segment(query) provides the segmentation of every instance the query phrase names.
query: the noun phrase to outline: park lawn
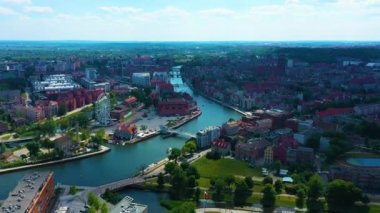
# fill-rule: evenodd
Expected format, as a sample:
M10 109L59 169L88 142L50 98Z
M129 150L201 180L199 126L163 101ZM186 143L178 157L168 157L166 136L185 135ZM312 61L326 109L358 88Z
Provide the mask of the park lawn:
M196 205L194 201L190 201L182 200L184 201L166 199L162 199L161 201L160 199L160 205L164 207L169 210L173 209L174 208L178 207L187 202L190 202L195 204Z
M230 175L243 176L260 176L260 169L256 167L252 167L246 162L232 159L228 159L210 160L205 157L201 158L192 164L197 168L199 172L201 177L206 178L221 177L225 177Z
M295 197L281 196L276 196L276 206L290 207L291 208L295 207ZM262 197L262 195L258 194L253 194L247 199L247 203L258 204L259 204Z
M198 185L199 187L208 188L211 186L210 181L210 179L209 178L205 178L201 177L202 178L198 179Z

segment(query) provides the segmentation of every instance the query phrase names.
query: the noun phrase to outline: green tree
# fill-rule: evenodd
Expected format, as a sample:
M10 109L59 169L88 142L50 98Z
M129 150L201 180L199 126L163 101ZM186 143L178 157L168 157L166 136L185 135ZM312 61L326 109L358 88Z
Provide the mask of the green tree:
M283 184L282 180L276 180L274 185L275 189L275 191L278 193L276 194L281 194L283 188Z
M97 196L94 194L90 192L90 194L89 192L87 197L88 201L88 204L92 207L93 207L97 210L101 209L100 208L100 202Z
M172 173L177 166L178 168L178 166L176 163L172 162L168 162L165 166L164 171L165 169L165 173L172 174Z
M229 175L225 177L224 180L227 185L227 186L229 189L234 182L235 184L235 177L231 175Z
M0 154L4 153L7 149L6 145L3 143L1 143L0 146Z
M103 199L110 203L115 205L116 204L122 200L122 197L117 193L113 192L107 188L105 192L102 196Z
M176 167L175 167L171 175L171 185L172 185L171 189L171 193L174 199L182 199L186 196L185 195L187 184L187 177L185 172L178 166Z
M177 162L177 160L181 155L181 150L177 148L172 148L172 149L168 157L170 160L175 160L173 161Z
M159 173L157 180L158 188L161 189L164 187L164 182L165 184L164 177L163 173Z
M96 130L95 137L94 135L91 139L91 142L95 144L95 145L99 147L100 145L104 143L105 139L104 139L106 134L104 129L103 128L99 129L97 132Z
M297 191L296 206L301 209L304 208L305 204L306 193L304 189L300 188L302 189L298 189Z
M271 184L272 186L273 182L273 178L269 176L268 176L263 179L263 183L264 185L269 184Z
M50 119L41 124L39 126L40 131L42 135L45 135L54 136L56 132L57 126L56 122L52 119Z
M78 190L75 185L73 186L71 186L69 190L69 194L74 195L78 192Z
M195 191L194 200L198 203L200 198L200 194L201 192L200 188L197 187Z
M108 207L106 203L102 203L101 208L101 213L108 213L109 211Z
M97 211L95 207L94 206L90 206L90 209L89 207L88 213L97 213Z
M348 208L352 207L356 201L361 201L363 196L363 194L362 190L355 186L354 185L353 183L338 179L333 181L328 184L325 197L328 204L330 210L332 210Z
M247 185L249 189L252 189L254 185L254 183L252 179L252 177L247 176L247 178L246 176L244 180Z
M323 194L323 191L324 187L323 183L321 179L318 175L313 175L310 179L308 183L308 198L311 199L316 200L320 198Z
M222 201L224 197L224 192L226 188L226 184L224 180L222 179L217 179L215 182L214 187L213 185L214 190L213 197L212 195L213 200L218 201Z
M36 157L36 155L37 157L40 149L40 144L38 142L32 141L34 142L28 142L30 143L26 144L26 148L28 149L30 156Z
M179 206L175 207L168 212L170 213L195 213L195 209L196 207L194 203L190 202L185 202Z
M324 186L322 181L318 175L313 175L310 179L308 183L308 194L307 205L308 211L313 213L315 212L319 212L323 211L323 204L319 198L323 195L323 192Z
M234 202L236 206L243 206L246 202L248 198L251 194L251 192L245 181L239 181L235 184L236 186L236 188L234 194Z
M273 207L275 205L276 199L276 193L272 185L270 184L266 184L263 190L262 189L263 196L261 200L261 204L265 207Z
M64 105L59 105L58 110L58 116L62 116L66 114L67 112L68 111L66 106Z
M141 125L140 128L140 130L144 131L147 130L147 126L145 125Z
M275 170L276 174L279 174L279 172L281 168L282 165L281 162L282 161L276 160L273 165Z

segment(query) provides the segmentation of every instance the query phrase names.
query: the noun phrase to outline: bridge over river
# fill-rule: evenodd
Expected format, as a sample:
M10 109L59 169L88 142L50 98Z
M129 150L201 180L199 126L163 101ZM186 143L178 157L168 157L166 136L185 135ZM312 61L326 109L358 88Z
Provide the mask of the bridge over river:
M132 177L130 178L117 181L102 185L99 186L91 189L90 191L99 196L105 193L106 189L108 189L112 191L116 191L124 188L131 185L143 183L145 180L146 179L142 176L138 176L136 177Z

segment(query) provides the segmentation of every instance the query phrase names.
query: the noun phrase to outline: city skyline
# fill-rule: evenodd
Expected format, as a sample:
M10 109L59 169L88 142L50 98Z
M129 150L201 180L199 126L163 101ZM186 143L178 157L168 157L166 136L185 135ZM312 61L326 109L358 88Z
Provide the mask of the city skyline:
M176 1L162 0L151 2L146 0L138 1L127 1L81 0L69 3L61 0L52 1L40 0L0 0L0 26L3 30L0 36L0 40L85 40L108 41L300 41L309 40L332 41L337 40L350 41L376 41L380 36L380 31L376 28L380 20L380 0L333 0L329 1L311 0L304 1L294 0L251 1L247 0L230 1L226 0L218 1L214 0L206 1Z

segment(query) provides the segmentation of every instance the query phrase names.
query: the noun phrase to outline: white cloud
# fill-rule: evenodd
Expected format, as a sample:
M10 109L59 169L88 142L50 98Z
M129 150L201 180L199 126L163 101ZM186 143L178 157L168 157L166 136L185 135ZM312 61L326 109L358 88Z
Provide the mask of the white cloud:
M230 16L236 14L236 12L232 10L224 8L215 8L211 9L203 10L199 11L200 14L210 16Z
M0 6L0 15L17 15L17 13L13 10L9 8L3 7Z
M138 13L142 11L140 8L131 7L127 7L111 6L103 6L98 8L100 9L100 10L111 13L122 14L134 14Z
M54 10L50 7L44 6L27 6L23 9L27 12L38 13L52 13L53 11Z
M32 1L30 0L0 0L3 2L11 4L32 4Z

